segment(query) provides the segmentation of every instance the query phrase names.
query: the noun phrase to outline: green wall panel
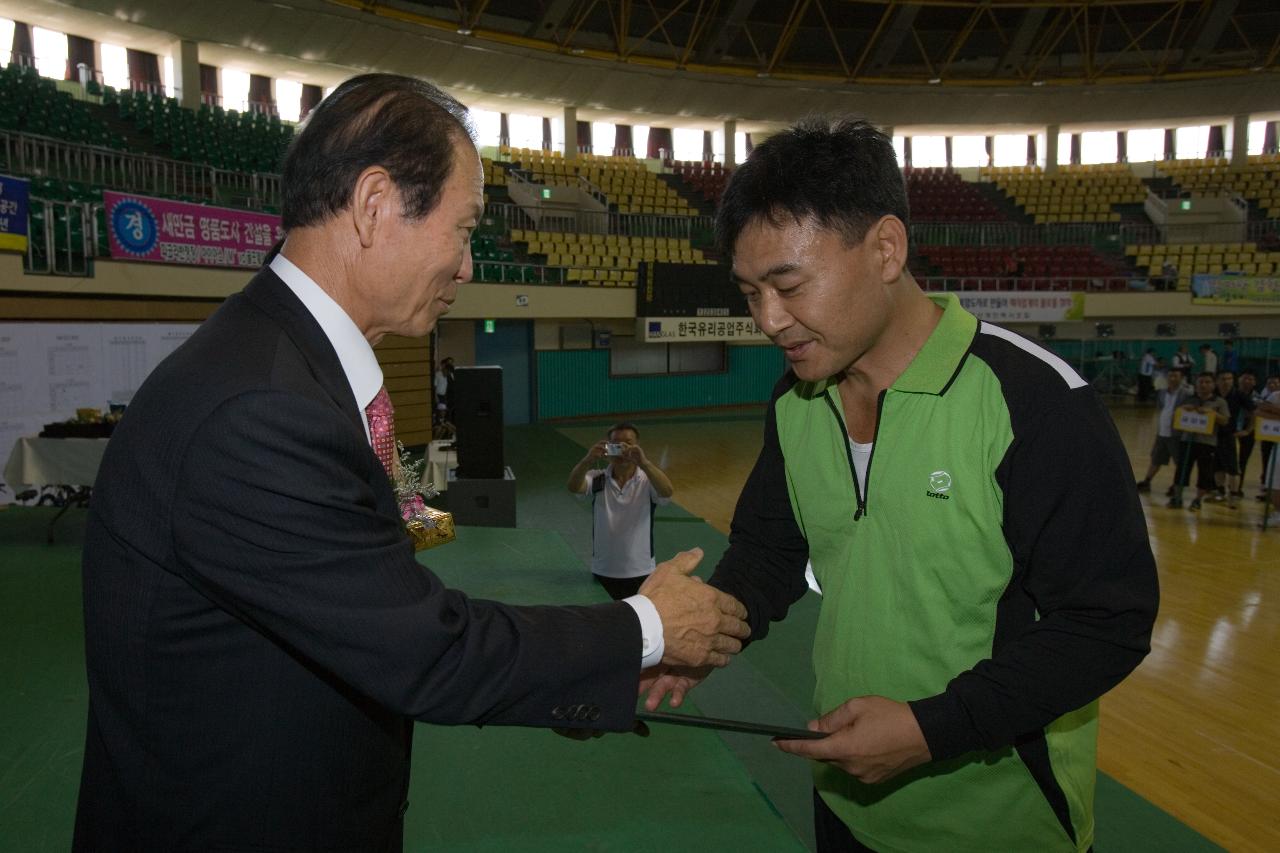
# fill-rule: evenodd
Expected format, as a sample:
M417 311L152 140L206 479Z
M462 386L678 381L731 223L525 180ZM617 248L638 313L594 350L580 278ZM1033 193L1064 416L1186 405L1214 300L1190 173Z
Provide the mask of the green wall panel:
M723 373L668 376L609 377L609 352L605 350L573 350L541 351L537 353L538 418L543 419L767 402L772 388L784 370L784 360L780 351L773 346L728 346L727 350L728 370Z

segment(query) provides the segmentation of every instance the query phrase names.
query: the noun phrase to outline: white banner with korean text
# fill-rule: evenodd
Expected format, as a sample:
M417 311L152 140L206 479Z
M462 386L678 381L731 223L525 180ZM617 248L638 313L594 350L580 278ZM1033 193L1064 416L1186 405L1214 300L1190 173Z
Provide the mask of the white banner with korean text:
M647 343L712 342L716 341L757 343L769 341L767 337L761 332L752 319L739 317L714 317L692 318L670 317L637 317L637 338Z

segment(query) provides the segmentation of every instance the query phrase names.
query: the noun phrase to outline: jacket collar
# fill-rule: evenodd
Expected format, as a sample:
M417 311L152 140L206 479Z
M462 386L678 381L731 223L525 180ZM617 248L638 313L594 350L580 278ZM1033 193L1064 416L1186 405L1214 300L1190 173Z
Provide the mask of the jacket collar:
M306 359L314 378L349 418L361 433L366 429L348 380L334 347L316 320L294 293L270 267L263 267L243 290L244 296L277 323Z

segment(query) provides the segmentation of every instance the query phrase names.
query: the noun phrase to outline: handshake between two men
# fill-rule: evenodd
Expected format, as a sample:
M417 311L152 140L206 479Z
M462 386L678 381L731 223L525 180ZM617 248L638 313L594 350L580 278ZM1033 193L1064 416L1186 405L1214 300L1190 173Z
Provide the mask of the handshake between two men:
M703 557L702 549L694 548L658 565L638 590L652 602L662 621L664 648L661 663L642 673L642 683L660 677L669 671L683 670L709 672L711 668L725 666L742 648L742 643L750 634L745 606L736 598L706 584L692 573Z

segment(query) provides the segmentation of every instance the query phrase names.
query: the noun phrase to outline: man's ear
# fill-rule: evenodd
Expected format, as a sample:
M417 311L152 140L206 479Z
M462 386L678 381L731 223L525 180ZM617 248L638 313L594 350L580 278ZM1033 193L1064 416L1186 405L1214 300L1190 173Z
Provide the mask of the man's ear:
M908 255L908 234L904 224L897 216L885 215L873 227L875 257L879 265L882 282L887 284L898 280L906 267Z
M394 214L393 205L398 202L394 184L388 172L382 166L370 166L360 173L356 180L352 197L351 213L353 225L359 238L362 248L371 248L379 224Z

